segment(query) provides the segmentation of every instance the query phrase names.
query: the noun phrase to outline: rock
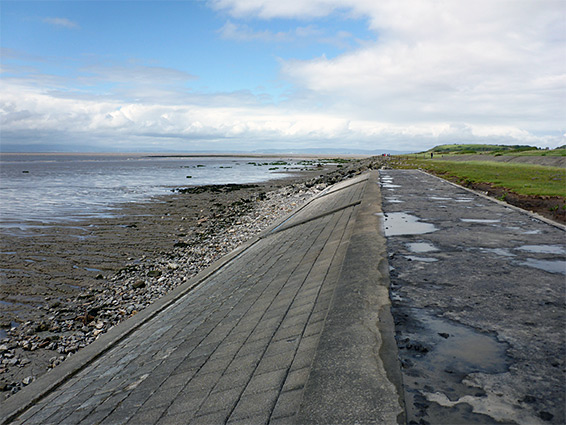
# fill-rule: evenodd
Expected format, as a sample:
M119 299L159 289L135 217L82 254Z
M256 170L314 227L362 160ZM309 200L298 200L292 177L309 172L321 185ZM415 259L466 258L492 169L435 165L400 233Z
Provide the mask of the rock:
M545 411L541 411L540 413L539 411L539 416L542 420L546 421L550 421L553 419L554 415L550 413Z
M35 331L37 332L41 332L48 331L49 329L49 325L46 323L44 322L42 322L36 326Z
M22 380L23 385L27 386L28 385L34 380L33 376L28 376Z

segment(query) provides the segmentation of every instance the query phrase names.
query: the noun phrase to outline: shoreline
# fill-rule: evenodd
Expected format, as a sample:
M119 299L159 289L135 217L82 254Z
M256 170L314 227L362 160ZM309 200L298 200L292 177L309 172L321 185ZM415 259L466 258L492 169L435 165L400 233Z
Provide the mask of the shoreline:
M7 266L7 282L2 282L2 292L8 303L4 304L0 320L7 338L0 338L0 391L4 398L18 391L117 324L132 316L218 259L266 228L280 217L299 207L329 185L358 173L372 166L373 159L345 163L341 169L328 164L322 169L295 172L292 176L256 184L189 187L145 202L124 206L116 217L95 219L85 222L51 227L47 235L22 239L17 251ZM2 242L2 250L14 243L15 237Z

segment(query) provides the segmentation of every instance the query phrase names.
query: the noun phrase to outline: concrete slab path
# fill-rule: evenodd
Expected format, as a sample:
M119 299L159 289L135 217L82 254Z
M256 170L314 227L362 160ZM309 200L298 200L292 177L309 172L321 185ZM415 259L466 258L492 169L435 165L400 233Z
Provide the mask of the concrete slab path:
M379 231L380 195L377 172L371 172L333 186L277 227L271 229L145 310L119 326L2 404L3 423L32 424L194 424L339 423L395 423L403 413L400 398L400 376L395 362L393 329L389 308L387 265L384 240Z

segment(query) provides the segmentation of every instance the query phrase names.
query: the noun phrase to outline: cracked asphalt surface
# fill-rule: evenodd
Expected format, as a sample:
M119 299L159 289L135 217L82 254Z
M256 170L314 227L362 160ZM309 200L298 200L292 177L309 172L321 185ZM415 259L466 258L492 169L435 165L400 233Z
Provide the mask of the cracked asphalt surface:
M407 418L409 424L470 423L565 424L565 339L566 237L562 228L541 221L528 214L483 197L417 170L384 170L380 173L383 201L384 227L389 255L392 307L396 328L396 337L402 368Z

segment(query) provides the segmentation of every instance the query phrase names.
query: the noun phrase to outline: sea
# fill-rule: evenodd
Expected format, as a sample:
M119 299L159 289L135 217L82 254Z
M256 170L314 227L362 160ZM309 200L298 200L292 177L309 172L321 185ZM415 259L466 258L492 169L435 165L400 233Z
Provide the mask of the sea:
M0 231L25 235L27 229L40 225L83 220L93 217L113 217L124 204L145 201L157 196L169 193L176 188L192 185L256 183L288 176L292 172L309 167L297 159L244 157L200 157L135 154L0 154Z

